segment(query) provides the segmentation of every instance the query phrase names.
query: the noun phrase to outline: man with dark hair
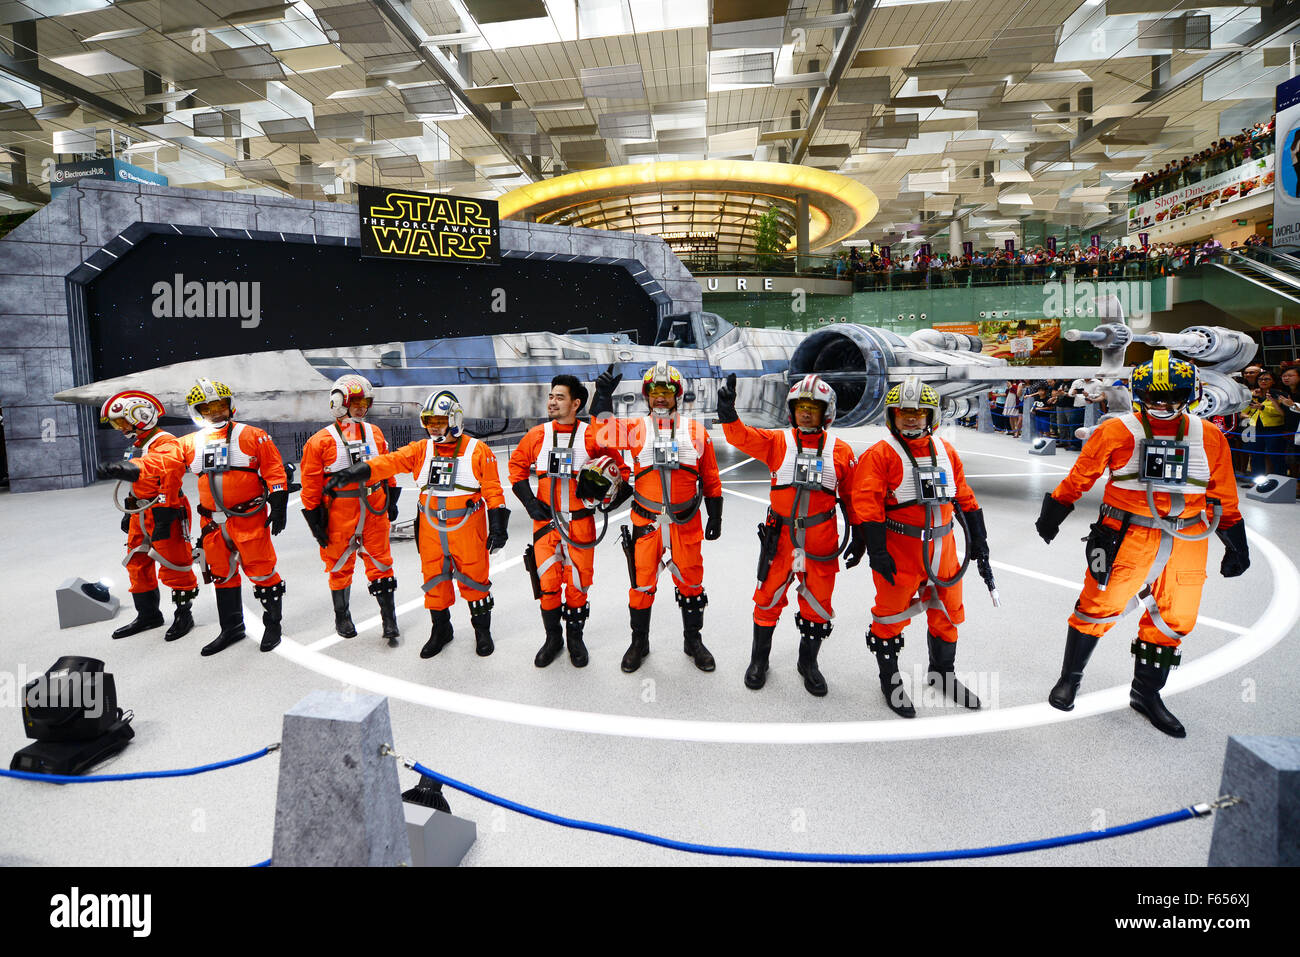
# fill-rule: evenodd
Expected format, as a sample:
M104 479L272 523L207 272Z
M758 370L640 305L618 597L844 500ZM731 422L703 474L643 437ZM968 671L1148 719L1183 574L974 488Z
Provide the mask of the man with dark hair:
M589 661L582 634L589 609L587 594L593 579L594 549L597 536L593 509L579 492L583 469L602 455L587 424L576 419L589 397L586 387L573 375L561 374L553 378L547 400L548 422L530 429L512 453L508 468L512 489L533 521L533 542L525 549L525 563L532 579L535 594L540 600L546 640L534 659L535 667L546 667L558 656L565 643L561 620L567 625L567 645L572 665L583 668ZM532 489L529 479L534 473L538 479L536 495Z

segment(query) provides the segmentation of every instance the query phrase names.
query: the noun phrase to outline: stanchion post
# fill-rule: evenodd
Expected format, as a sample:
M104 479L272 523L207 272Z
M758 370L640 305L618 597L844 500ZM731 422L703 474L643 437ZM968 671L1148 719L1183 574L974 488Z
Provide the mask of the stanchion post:
M981 392L979 398L979 404L977 424L977 431L983 433L991 433L996 431L993 421L991 406L987 392Z
M274 866L409 866L412 861L395 759L380 752L383 745L394 742L386 697L331 691L314 691L284 714L272 857Z
M1300 866L1300 738L1232 735L1228 738L1219 793L1240 798L1242 803L1216 811L1208 861L1208 866Z

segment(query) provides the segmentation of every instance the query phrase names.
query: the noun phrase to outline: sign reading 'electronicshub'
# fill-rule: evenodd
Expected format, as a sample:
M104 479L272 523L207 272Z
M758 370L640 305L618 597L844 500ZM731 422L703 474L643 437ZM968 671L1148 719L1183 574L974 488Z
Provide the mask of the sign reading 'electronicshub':
M361 257L473 264L500 264L499 215L497 201L447 195L361 186L359 192Z
M82 179L106 179L164 186L168 185L168 178L161 174L155 173L117 159L98 159L74 163L63 163L55 165L50 182L52 198Z
M1273 246L1293 245L1300 241L1300 76L1283 82L1276 88L1275 149L1279 186L1274 193L1274 218L1271 242Z

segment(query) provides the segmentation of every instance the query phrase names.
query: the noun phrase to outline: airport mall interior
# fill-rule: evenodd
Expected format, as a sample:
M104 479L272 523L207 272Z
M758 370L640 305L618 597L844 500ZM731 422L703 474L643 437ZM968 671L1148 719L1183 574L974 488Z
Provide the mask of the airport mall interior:
M1153 867L1300 863L1300 627L1300 0L0 0L0 724L6 825L0 863L21 866L457 865L685 866L716 863L961 861L968 866ZM218 765L187 777L131 776Z

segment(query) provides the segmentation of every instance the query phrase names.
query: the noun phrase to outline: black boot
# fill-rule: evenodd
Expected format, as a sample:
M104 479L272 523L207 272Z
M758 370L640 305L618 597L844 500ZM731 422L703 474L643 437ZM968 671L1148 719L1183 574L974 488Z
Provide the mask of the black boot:
M335 619L336 633L341 637L347 639L358 635L350 614L349 602L350 598L350 585L342 589L331 590Z
M453 639L454 635L449 609L430 609L432 627L430 637L421 650L419 654L421 658L426 659L431 658L439 653Z
M753 634L751 656L751 661L744 677L745 686L753 690L759 690L764 686L769 663L769 657L775 625L761 625L755 621L753 628Z
M269 652L281 643L282 601L285 590L285 583L281 581L274 585L268 586L255 586L254 595L264 608L263 620L264 631L260 645L260 651Z
M1070 627L1067 632L1067 638L1060 678L1049 694L1048 703L1059 710L1066 711L1073 710L1075 698L1080 686L1084 670L1100 638L1087 634Z
M160 609L160 591L155 587L152 591L131 594L137 613L135 619L112 633L112 639L119 639L161 626L166 623Z
M553 609L540 609L545 633L545 639L544 643L535 656L534 663L537 668L544 668L551 664L564 647L564 639L561 621L562 612L560 606Z
M916 713L904 687L898 665L898 656L902 649L904 642L901 634L892 638L880 638L868 631L866 638L868 648L875 654L878 662L880 686L890 709L902 718L914 718Z
M395 598L396 584L395 577L379 578L369 584L368 590L375 598L380 609L382 626L382 637L386 639L389 647L399 647L400 632L396 619Z
M402 793L401 798L403 802L431 808L435 810L447 813L452 813L450 807L442 791L442 782L421 774L420 782L414 787Z
M684 596L677 590L676 597L682 612L684 642L683 647L684 653L691 657L699 670L706 672L714 672L716 665L714 658L702 642L701 633L703 625L704 608L708 602L707 595L703 592L695 596Z
M822 641L830 634L831 626L829 622L812 622L796 614L796 624L801 635L797 668L798 673L804 678L805 689L814 696L825 696L828 691L827 685L818 668L817 658Z
M1173 668L1178 666L1181 656L1176 647L1157 645L1136 639L1131 647L1135 658L1134 678L1130 692L1130 706L1148 719L1152 725L1167 735L1178 738L1186 737L1186 731L1183 725L1165 706L1159 693Z
M621 662L621 670L626 673L633 673L639 668L643 660L649 653L649 628L652 608L629 608L631 631L631 642Z
M581 668L585 667L589 660L588 653L583 640L583 633L585 622L590 613L590 607L588 603L575 607L565 605L563 609L563 616L566 624L567 634L567 646L570 659L574 667Z
M960 706L973 710L979 709L981 704L977 696L957 680L954 668L956 643L944 641L941 637L927 632L927 641L929 652L929 667L927 679L931 686L940 684L944 694Z
M164 640L170 642L178 639L191 631L194 626L194 622L190 606L193 600L198 594L198 588L190 590L172 590L172 597L175 607L173 622L164 636Z
M242 588L238 586L231 588L215 588L215 596L219 621L221 628L219 635L211 642L201 649L201 656L212 656L246 637L243 617Z
M468 603L471 624L475 632L476 644L476 654L481 657L490 656L494 650L494 645L491 633L491 612L493 605L493 597L489 595L482 599Z

